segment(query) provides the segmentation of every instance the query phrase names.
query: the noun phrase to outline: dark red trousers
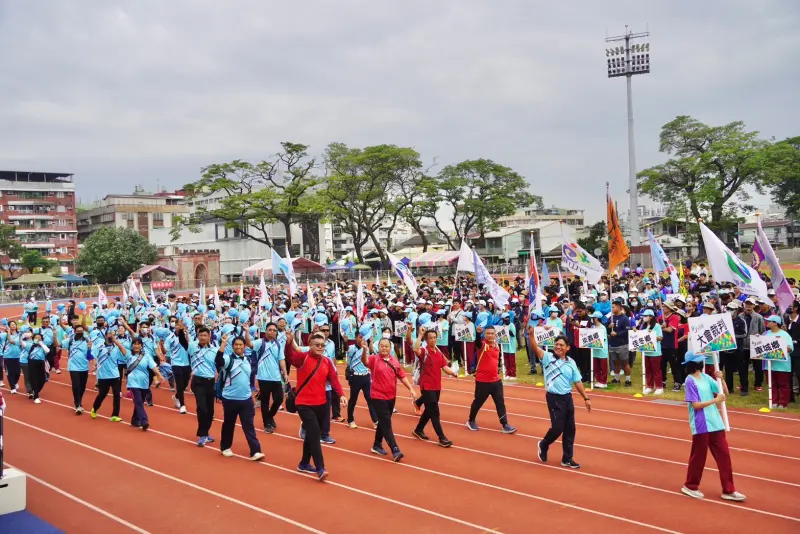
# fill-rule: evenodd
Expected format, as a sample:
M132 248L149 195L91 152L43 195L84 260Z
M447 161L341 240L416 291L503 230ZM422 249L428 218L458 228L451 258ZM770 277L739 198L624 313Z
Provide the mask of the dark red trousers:
M608 378L609 363L607 358L593 358L594 375L594 379L595 383L600 384L606 385Z
M643 356L644 361L646 378L646 387L653 389L658 389L663 387L661 368L661 364L662 356Z
M692 445L687 471L685 486L692 490L697 490L701 481L709 449L717 464L723 493L729 494L735 492L731 460L726 436L723 430L709 433L697 434L693 436Z
M503 353L504 362L505 366L505 372L506 376L511 377L516 377L516 355L513 353Z
M790 401L792 382L792 376L791 372L779 371L772 370L772 394L773 404L784 407L787 407Z

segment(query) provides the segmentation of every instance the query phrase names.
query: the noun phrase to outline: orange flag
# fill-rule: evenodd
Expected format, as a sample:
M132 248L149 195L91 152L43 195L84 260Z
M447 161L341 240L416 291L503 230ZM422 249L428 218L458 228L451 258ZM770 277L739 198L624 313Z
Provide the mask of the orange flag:
M622 233L614 204L611 198L607 194L607 227L609 255L609 271L612 272L629 257L630 252Z

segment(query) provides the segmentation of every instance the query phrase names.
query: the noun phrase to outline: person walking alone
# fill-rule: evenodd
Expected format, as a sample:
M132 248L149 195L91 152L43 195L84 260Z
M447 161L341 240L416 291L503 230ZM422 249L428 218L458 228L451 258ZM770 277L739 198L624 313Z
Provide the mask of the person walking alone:
M538 444L538 458L543 462L547 462L549 448L560 436L562 440L562 466L577 469L581 467L574 459L574 444L576 432L573 397L572 399L572 384L583 398L587 411L591 412L591 402L582 383L580 372L574 360L568 357L569 344L565 336L557 336L554 341L553 353L544 351L537 345L533 328L528 329L528 340L536 354L542 361L546 391L546 400L552 426Z

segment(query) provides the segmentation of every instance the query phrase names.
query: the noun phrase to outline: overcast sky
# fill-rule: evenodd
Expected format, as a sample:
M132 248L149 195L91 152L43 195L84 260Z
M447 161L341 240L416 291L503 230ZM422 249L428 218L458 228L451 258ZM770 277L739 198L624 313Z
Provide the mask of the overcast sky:
M586 210L589 223L604 217L605 182L609 180L623 212L627 206L627 154L625 80L606 78L605 36L622 34L627 23L636 31L651 31L652 74L633 78L638 169L662 162L657 147L660 126L682 113L714 125L741 119L768 138L800 135L800 4L797 0L635 1L573 1L569 2L448 0L391 2L376 0L299 1L229 0L111 1L4 0L0 6L0 169L74 172L80 199L93 200L106 194L131 192L135 183L153 191L157 183L172 189L197 178L202 165L238 158L259 159L275 152L282 140L309 144L317 154L332 140L355 146L389 143L417 148L427 163L436 158L440 166L470 158L490 158L522 173L548 205Z

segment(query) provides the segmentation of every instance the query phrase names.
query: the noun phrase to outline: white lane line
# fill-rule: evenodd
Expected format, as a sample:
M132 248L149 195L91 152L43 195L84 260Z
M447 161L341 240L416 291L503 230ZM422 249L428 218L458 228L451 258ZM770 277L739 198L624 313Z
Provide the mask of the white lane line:
M380 495L329 480L324 484L333 486L396 505L485 532L492 531L493 529L466 521L407 503L399 501ZM147 433L153 433L193 445L197 445L194 441L150 428ZM261 461L259 465L276 469L297 476L308 477L295 470ZM169 478L175 478L128 461L91 446L86 445L85 447L108 456L116 458ZM6 419L20 423L45 433L82 446L84 445L40 428L6 417ZM264 510L267 514L294 524L312 532L321 532L310 527L297 523L292 520ZM74 407L46 399L41 399L46 403L74 410ZM245 503L228 497L224 497L228 500L255 510L263 510ZM204 490L216 496L223 496L211 490ZM233 455L249 461L248 457L237 454ZM209 447L204 449L213 452L219 451ZM184 482L185 484L202 489L189 482ZM107 419L109 418L98 414L99 418ZM122 424L129 426L129 423L123 421ZM156 405L157 407L166 409L166 407ZM222 422L219 418L214 421Z
M149 532L113 514L90 503L45 481L4 461L4 464L10 468L17 469L26 473L27 478L67 498L92 510L140 534L150 534Z
M324 532L275 513L217 492L177 478L146 466L100 449L63 436L11 417L5 416L3 421L9 421L29 428L50 436L56 438L116 460L137 468L208 494L267 516L274 518L315 534L324 534ZM59 403L44 400L44 402L68 407Z
M545 498L511 489L494 485L487 483L404 463L398 464L399 465L429 473L466 482L547 502L552 502ZM654 491L682 498L682 494L674 491L590 473L584 471L566 470L572 475L589 477ZM722 501L704 500L700 502L723 506L731 506L746 511L788 520L800 522L800 518L796 518L777 513L760 510ZM554 466L509 457L498 454L461 447L453 447L476 453L516 461L537 467L564 470ZM610 518L654 528L658 530L665 530L652 525L610 515L600 512L575 506L576 509ZM338 447L331 447L330 450L351 454L375 461L385 461L374 456ZM298 437L275 433L274 436L294 441L303 442ZM166 436L193 444L193 441L159 432ZM174 411L171 407L157 404L153 407ZM46 401L72 410L72 407L52 401ZM285 412L278 412L284 415L293 416ZM214 420L221 423L220 419L214 417ZM190 415L197 415L190 412L186 412ZM571 505L561 504L567 507ZM236 426L241 427L237 422Z

